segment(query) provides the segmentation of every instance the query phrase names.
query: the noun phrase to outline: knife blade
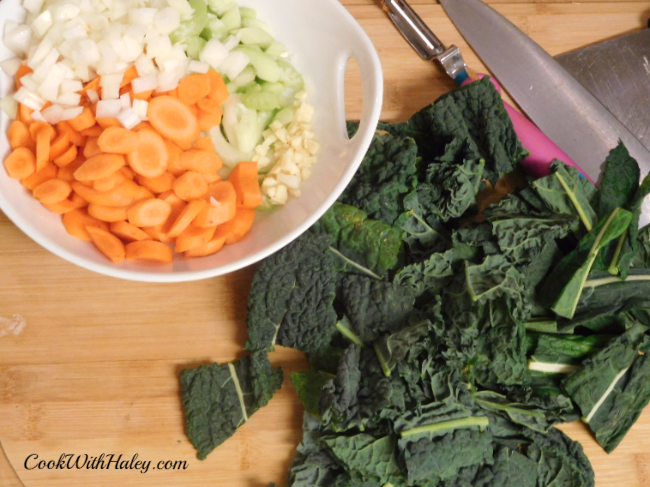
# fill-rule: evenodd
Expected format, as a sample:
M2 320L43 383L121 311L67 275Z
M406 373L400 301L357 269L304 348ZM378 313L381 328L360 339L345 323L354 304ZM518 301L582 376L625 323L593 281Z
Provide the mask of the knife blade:
M574 78L552 57L518 28L500 14L480 0L439 0L445 11L468 43L530 119L563 150L595 181L599 179L603 162L611 149L615 147L620 139L639 164L642 179L650 172L650 152L586 89ZM650 198L645 198L640 225L650 224Z

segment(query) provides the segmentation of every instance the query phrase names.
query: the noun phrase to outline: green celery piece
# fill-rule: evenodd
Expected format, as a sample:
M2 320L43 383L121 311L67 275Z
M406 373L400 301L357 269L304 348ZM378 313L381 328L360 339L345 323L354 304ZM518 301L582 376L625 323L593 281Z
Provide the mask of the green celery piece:
M599 251L611 241L619 237L629 226L632 219L632 213L621 209L617 208L584 238L579 245L583 247L593 239L593 243L582 264L564 286L551 307L556 314L570 319L574 316L583 289ZM575 253L576 259L580 258L580 254ZM548 285L554 285L552 280Z
M193 8L194 12L191 19L182 21L180 26L173 32L169 36L173 44L184 42L189 38L199 36L208 24L207 3L203 0L188 0L191 7Z
M258 84L254 84L251 88L241 95L241 101L246 107L250 109L267 111L281 108L283 103L280 95L270 90L264 88Z
M282 72L282 71L277 62L273 58L262 51L258 46L252 45L241 45L235 48L235 50L243 52L249 59L251 64L255 70L257 77L264 81L273 82L279 82Z
M187 435L197 450L199 459L204 460L211 451L225 441L259 409L265 406L282 383L283 376L281 368L272 368L265 352L255 352L232 364L220 365L216 363L182 371L180 376L182 399L185 414Z
M240 7L240 14L242 19L256 19L257 17L257 12L255 9L251 8L244 7Z
M245 45L256 45L262 47L263 49L269 47L274 42L274 38L266 31L258 27L245 27L236 31L236 35L240 38L241 43Z
M217 15L221 16L227 11L237 5L237 0L208 0L208 6L211 11Z
M192 59L198 60L201 51L206 44L206 40L201 37L193 36L187 38L184 42L186 46L186 52L188 57Z
M232 31L232 30L241 28L242 22L240 8L236 5L226 11L220 19L223 23L227 31Z
M286 88L298 91L303 89L305 84L302 76L290 62L282 58L277 58L277 63L281 70L279 80ZM273 58L274 52L268 49L264 52Z

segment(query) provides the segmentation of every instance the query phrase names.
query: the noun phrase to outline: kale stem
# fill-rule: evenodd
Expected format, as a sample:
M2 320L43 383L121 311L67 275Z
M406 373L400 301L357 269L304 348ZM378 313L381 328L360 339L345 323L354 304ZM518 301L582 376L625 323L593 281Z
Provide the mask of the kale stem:
M496 403L475 397L473 398L477 404L485 406L485 408L489 409L493 409L505 411L511 411L520 412L527 415L544 418L546 414L539 412L512 407Z
M588 231L592 231L592 224L589 220L582 207L578 201L573 191L569 187L562 176L558 172L554 172L555 176L557 177L577 211L580 218L583 223Z
M391 370L388 366L385 359L378 346L376 342L374 342L373 345L375 351L385 376L390 378L391 374Z
M343 320L337 322L336 326L337 330L349 340L353 343L361 347L361 348L365 348L365 345L361 339L347 327L345 326L343 322L349 323L346 316Z
M613 275L618 275L619 273L618 262L620 255L623 246L628 233L628 229L626 229L619 239L618 246L617 244L616 250L611 263L608 269L608 272Z
M451 420L433 424L416 427L399 433L402 438L413 435L424 433L434 433L450 429L465 428L477 426L481 428L486 428L489 424L489 418L482 416L472 416L455 420Z
M631 275L625 280L617 276L608 277L590 280L585 282L585 287L597 287L609 284L621 282L634 281L650 281L650 274L641 274L637 275Z
M378 280L382 280L381 276L376 274L370 270L358 264L352 260L348 258L340 252L332 247L329 247L329 250L333 252L337 256L343 260L348 264L356 268L366 274Z
M539 320L537 321L533 321L525 322L524 326L527 331L532 331L548 333L558 333L556 320Z

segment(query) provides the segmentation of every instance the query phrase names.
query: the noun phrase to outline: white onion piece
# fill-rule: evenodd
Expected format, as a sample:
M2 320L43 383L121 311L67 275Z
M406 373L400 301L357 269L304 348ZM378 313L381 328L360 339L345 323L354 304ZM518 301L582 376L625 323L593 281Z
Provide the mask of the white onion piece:
M69 40L81 39L87 37L87 32L82 25L77 25L67 30L63 34L64 39Z
M168 72L162 72L157 75L158 85L156 89L157 92L164 92L173 90L178 87L180 81L180 77L177 72L173 71Z
M5 29L4 42L5 46L12 50L17 54L27 53L29 49L32 38L32 30L27 26L22 24L18 24L12 21L8 20L5 23Z
M120 98L121 104L123 109L131 107L131 101L129 93L126 93L120 96Z
M54 104L49 107L41 111L41 113L46 122L53 125L59 123L62 119L64 108L58 104Z
M43 12L39 15L34 20L31 24L32 31L38 36L36 37L42 38L48 31L52 27L53 23L52 15L49 9Z
M27 60L27 65L32 69L37 68L54 47L49 39L45 38L36 48L33 53L30 54Z
M17 57L13 58L10 58L0 62L0 67L7 75L11 76L15 76L19 68L22 63L22 59Z
M39 67L34 70L34 76L38 79L45 80L45 79L51 71L54 66L57 62L60 56L58 49L54 48L48 54L45 58L42 63L40 63Z
M208 63L199 61L191 60L189 64L189 71L194 73L205 74L209 71L209 65Z
M62 105L71 107L74 106L79 106L81 101L81 96L79 93L75 93L67 92L69 93L64 93L57 98L56 103Z
M122 102L118 99L116 100L102 100L97 102L96 111L96 118L116 118L118 114L122 111Z
M55 64L49 72L46 78L39 87L38 92L44 99L53 102L55 102L58 96L59 89L61 84L65 78L65 70L58 65L60 64Z
M168 7L156 13L154 20L154 28L162 35L169 35L180 26L180 15L179 11L171 7Z
M129 20L131 24L136 24L153 25L155 17L159 10L152 8L134 8L129 10Z
M61 93L75 93L79 92L83 90L83 85L80 81L71 79L67 79L62 82L61 87Z
M131 83L132 89L134 94L138 94L156 89L158 86L158 79L156 74L152 74L138 78L135 78Z
M18 107L18 103L12 95L7 95L0 100L0 109L5 112L6 115L11 119L16 119Z
M234 35L230 35L223 43L224 47L229 51L236 47L240 44L240 39Z
M23 5L26 10L33 14L36 14L41 11L44 1L45 0L24 0Z
M133 99L133 109L142 121L148 121L148 115L147 117L148 107L149 103L145 100Z
M92 89L88 89L87 91L86 89L86 95L92 104L97 103L100 101L100 97L96 91Z
M81 115L83 113L84 107L73 107L69 108L64 108L61 120L65 121L74 119Z
M233 51L229 53L227 58L223 61L219 67L219 70L230 79L233 80L247 67L250 61L247 55L240 51Z
M133 108L130 107L123 110L117 115L117 119L123 127L129 130L136 126L142 121Z
M191 19L194 13L194 9L192 8L187 0L167 0L170 7L178 11L182 20L187 20Z
M228 57L228 50L215 37L206 43L199 56L201 61L206 62L211 65L215 69L219 67L222 62Z
M33 73L28 73L28 74L21 77L21 81L22 85L31 90L35 92L37 91L42 81L43 80L39 80L34 77Z
M31 113L31 117L34 122L47 122L40 111L35 111Z

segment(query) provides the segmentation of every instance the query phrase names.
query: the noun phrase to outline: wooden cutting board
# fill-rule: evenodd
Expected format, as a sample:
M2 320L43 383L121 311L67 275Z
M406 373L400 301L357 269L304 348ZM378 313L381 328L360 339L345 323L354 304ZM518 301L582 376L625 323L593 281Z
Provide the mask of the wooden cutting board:
M149 284L124 281L93 274L48 253L20 232L4 215L0 215L0 316L22 315L28 323L22 334L0 337L0 438L6 457L0 449L0 486L95 486L99 487L120 485L265 487L272 480L282 486L300 436L302 409L289 382L287 374L307 367L303 354L283 348L271 354L271 360L285 369L285 382L280 392L228 441L201 463L185 435L179 394L178 375L181 369L213 361L229 361L241 357L246 334L244 322L247 296L254 269L249 268L227 276L192 283L172 284ZM509 3L505 0L495 6L553 55L636 30L644 25L650 8L649 2L547 3ZM453 86L436 66L419 59L372 0L346 0L342 1L369 34L379 52L385 73L384 120L403 120ZM595 468L598 487L637 487L650 485L650 411L646 411L614 454L606 455L579 422L561 428L583 445ZM152 462L147 474L134 470L27 470L24 461L33 454L46 461L56 460L63 454L98 456L103 453ZM470 67L486 72L439 7L426 0L415 0L411 3L444 42L460 46ZM360 117L360 83L355 70L350 69L346 91L348 118ZM153 469L160 460L186 461L185 470Z

